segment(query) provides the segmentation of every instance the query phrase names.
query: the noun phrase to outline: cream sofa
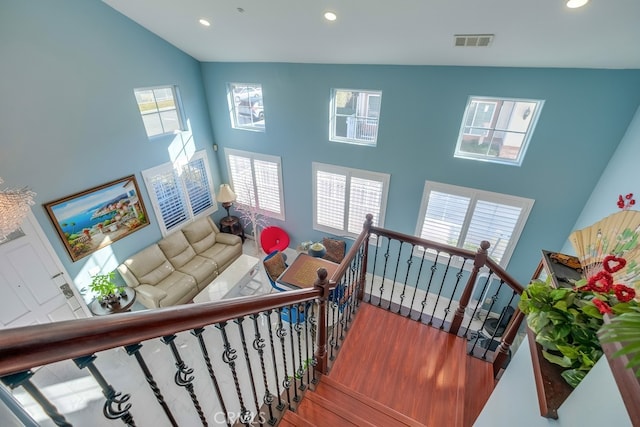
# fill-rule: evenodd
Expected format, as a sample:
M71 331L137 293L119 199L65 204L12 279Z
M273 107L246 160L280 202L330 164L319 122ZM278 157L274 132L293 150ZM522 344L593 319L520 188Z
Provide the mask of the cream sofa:
M239 236L220 232L218 228L209 216L195 221L135 254L118 266L118 270L127 285L135 289L138 301L148 308L166 307L189 302L214 279L242 254L242 242Z

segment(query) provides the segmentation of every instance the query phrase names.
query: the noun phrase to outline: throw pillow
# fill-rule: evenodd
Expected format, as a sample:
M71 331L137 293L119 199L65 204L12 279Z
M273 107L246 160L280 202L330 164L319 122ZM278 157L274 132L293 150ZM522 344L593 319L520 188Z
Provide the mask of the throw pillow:
M263 261L264 266L267 273L272 280L272 281L276 281L281 274L285 271L287 267L282 252L277 252L276 254L267 260Z
M334 239L330 238L323 238L322 244L326 247L326 255L322 258L336 263L340 263L343 259L345 255L346 247L346 242L343 240Z

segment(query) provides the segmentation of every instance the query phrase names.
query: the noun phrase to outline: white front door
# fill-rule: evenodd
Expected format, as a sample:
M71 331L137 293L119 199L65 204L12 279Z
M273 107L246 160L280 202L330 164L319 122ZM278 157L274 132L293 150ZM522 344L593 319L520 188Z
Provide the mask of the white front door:
M80 317L87 317L86 305L81 301L73 284L32 213L30 212L19 230L0 244L0 328L15 327L72 319Z

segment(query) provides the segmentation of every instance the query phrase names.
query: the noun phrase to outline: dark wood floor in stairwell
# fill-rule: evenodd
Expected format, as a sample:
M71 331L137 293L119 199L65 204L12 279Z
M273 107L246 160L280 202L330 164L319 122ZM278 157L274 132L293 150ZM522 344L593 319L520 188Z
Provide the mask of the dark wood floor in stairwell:
M466 355L466 340L368 304L362 304L345 342L329 375L334 380L430 427L451 426L472 426L494 387L492 364Z

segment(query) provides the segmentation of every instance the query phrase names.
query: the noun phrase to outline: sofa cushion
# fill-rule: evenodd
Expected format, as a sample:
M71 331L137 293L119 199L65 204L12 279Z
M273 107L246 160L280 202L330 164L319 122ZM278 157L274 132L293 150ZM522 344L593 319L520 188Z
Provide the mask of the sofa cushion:
M219 274L217 263L213 260L200 255L196 255L187 263L176 270L192 276L196 279L197 286L199 290L203 289L213 281Z
M170 234L158 242L158 245L167 258L176 269L179 269L193 259L197 255L182 232L178 231Z
M346 247L346 241L342 240L324 237L321 243L326 247L326 252L323 258L336 263L340 263L343 259L345 255Z
M184 226L182 232L197 254L200 254L213 246L216 242L216 235L219 231L213 222L209 217L204 217Z
M221 272L225 269L236 259L242 254L242 249L241 240L237 235L239 241L238 244L232 246L224 244L217 243L205 251L199 254L202 256L213 260L217 263L219 271Z
M124 263L137 279L139 283L147 284L155 286L168 277L175 269L165 256L157 244L153 244L127 259Z
M281 274L286 270L287 266L285 262L284 258L281 252L277 252L277 253L267 260L263 261L264 266L267 273L274 282L278 279Z
M196 285L195 279L190 275L178 271L174 271L171 275L158 283L157 283L155 287L166 292L166 297L162 298L159 303L159 307L167 307L188 302L192 300L196 296L199 291Z

